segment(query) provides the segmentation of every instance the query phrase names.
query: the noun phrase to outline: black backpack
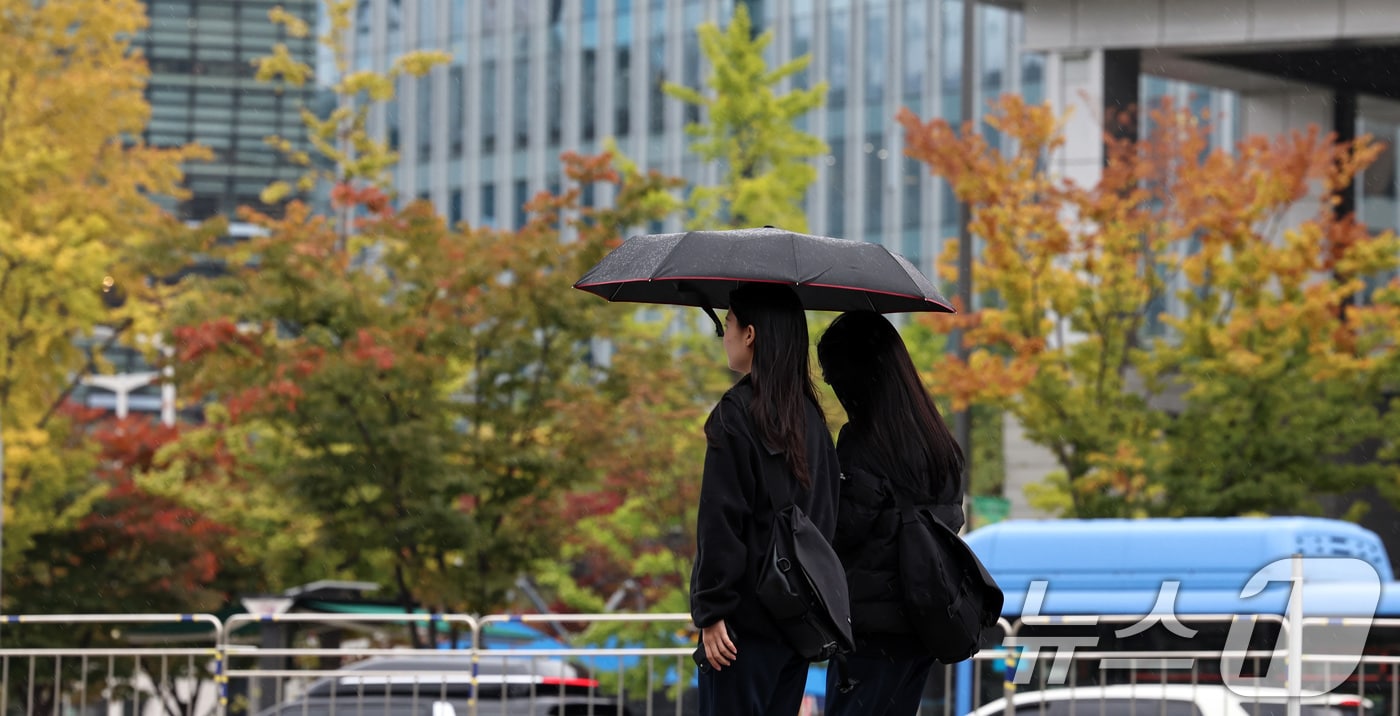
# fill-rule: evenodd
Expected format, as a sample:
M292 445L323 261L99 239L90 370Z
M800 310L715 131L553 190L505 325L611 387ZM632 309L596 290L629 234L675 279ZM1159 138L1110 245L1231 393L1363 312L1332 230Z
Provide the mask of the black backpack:
M909 504L886 479L886 485L900 511L900 525L898 529L899 566L904 611L912 630L932 655L943 664L953 664L970 658L978 651L991 630L995 628L1003 607L1004 595L976 555L962 538L936 517L928 506Z
M788 644L802 657L813 662L824 661L853 650L854 644L850 622L850 607L844 568L831 545L792 498L790 487L784 484L782 499L777 499L768 485L765 490L775 510L771 542L756 581L757 596Z

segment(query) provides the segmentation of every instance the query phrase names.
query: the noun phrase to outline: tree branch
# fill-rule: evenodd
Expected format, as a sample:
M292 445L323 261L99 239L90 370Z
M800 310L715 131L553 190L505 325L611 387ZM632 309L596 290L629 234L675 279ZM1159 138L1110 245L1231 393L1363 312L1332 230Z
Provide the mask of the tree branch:
M104 352L112 347L123 332L133 324L133 320L128 318L113 328L112 333L100 346L95 349L90 348L88 352L88 359L82 368L69 382L61 393L50 405L35 427L41 428L45 426L81 382L82 378L96 370L95 355Z

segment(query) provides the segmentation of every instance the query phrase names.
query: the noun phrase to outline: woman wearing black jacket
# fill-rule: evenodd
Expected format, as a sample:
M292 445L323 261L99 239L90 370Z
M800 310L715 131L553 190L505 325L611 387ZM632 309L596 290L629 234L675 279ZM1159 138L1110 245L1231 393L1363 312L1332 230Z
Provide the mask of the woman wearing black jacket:
M722 397L705 424L707 444L697 523L697 553L691 580L691 614L701 631L699 698L700 714L785 716L799 711L809 665L784 640L755 595L756 576L770 540L775 508L767 496L781 480L821 533L830 540L835 529L840 465L811 381L808 330L800 301L790 287L749 283L731 293L724 342L729 367L744 376Z
M963 526L962 453L921 381L901 337L889 320L874 312L852 312L836 318L818 342L818 358L825 382L829 383L849 417L836 442L843 473L834 546L846 569L856 650L848 657L843 675L857 683L846 693L838 688L834 671L829 671L826 714L871 716L915 714L934 659L914 634L902 612L897 531L901 519L893 492L913 504L931 505L935 516L956 532Z

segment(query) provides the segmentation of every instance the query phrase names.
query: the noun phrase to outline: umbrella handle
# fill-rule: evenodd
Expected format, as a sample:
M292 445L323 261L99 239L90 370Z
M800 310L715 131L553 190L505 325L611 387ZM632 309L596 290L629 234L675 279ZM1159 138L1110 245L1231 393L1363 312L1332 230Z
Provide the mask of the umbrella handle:
M725 330L723 322L718 317L714 310L708 305L700 306L712 320L714 322L717 336L723 338Z
M724 325L706 299L705 294L693 285L688 282L682 282L677 286L681 292L691 294L700 299L699 305L711 319L715 326L717 336L722 338L724 335Z

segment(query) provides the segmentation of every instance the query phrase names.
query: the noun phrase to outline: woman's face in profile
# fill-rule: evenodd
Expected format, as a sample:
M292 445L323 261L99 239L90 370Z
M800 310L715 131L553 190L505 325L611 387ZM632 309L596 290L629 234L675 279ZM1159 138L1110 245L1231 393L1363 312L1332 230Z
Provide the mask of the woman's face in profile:
M754 330L752 326L740 328L738 321L731 310L726 317L725 333L723 340L728 366L732 370L741 374L746 374L751 371L753 352Z

